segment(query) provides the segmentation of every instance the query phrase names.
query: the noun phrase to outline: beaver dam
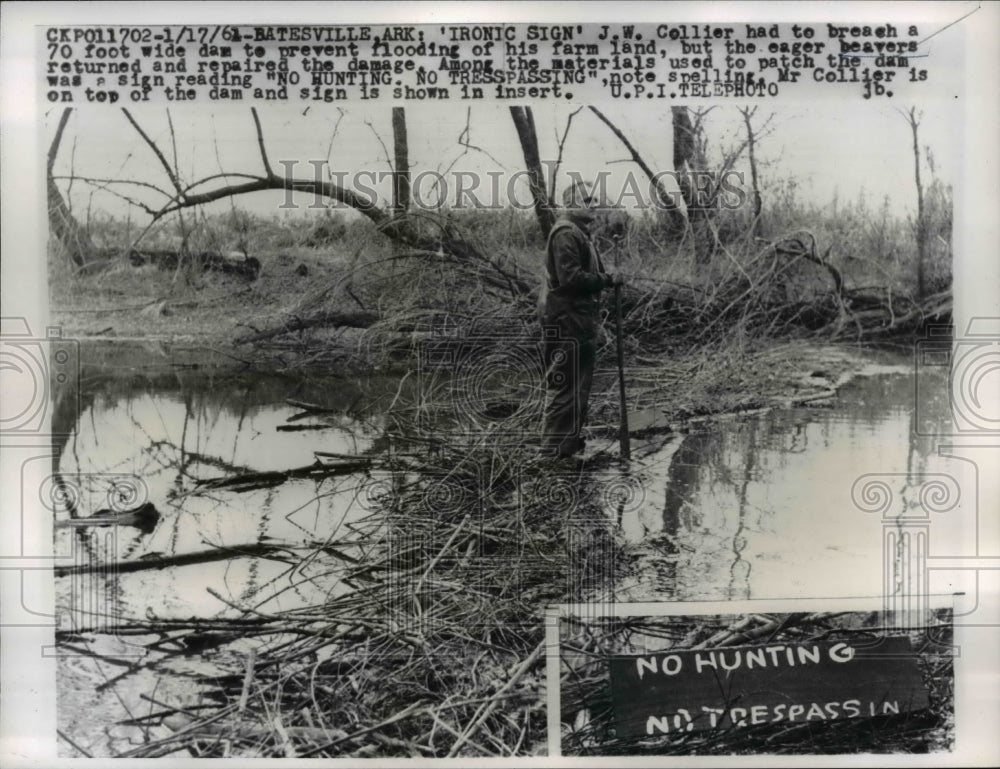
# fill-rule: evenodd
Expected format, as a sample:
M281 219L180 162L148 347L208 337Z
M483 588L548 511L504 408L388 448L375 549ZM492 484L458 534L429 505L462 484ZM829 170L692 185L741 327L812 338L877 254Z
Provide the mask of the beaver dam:
M611 405L600 402L585 459L569 464L541 460L524 435L534 418L529 381L486 380L472 405L448 400L449 381L440 377L276 375L200 365L150 364L148 349L85 347L81 390L58 404L65 435L57 441L48 495L55 513L60 624L60 730L67 755L166 756L503 756L543 754L546 746L545 611L549 605L576 601L699 600L881 594L886 516L898 515L920 490L904 478L929 471L965 472L920 436L949 416L943 374L919 371L926 396L914 406L915 373L906 355L830 348L820 353L795 345L769 354L810 358L813 369L799 372L794 397L755 402L728 417L678 417L654 408L657 387L673 387L696 371L630 368L635 409L632 462L619 462ZM859 505L855 481L873 469L903 477L892 511L880 515ZM915 744L944 723L949 701L943 684L931 716L891 722L893 749ZM842 750L881 750L852 727ZM794 631L806 638L825 629L804 623ZM737 743L722 741L711 749L726 753Z

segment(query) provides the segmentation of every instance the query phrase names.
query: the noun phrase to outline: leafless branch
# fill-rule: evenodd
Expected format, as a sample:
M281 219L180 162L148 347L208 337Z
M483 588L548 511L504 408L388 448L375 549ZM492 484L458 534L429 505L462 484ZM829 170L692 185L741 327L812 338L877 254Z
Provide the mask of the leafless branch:
M386 145L382 138L370 121L365 120L364 123L370 130L378 142L382 149L385 159L390 171L394 171L394 168L392 158Z
M251 107L251 112L255 125L257 139L263 165L268 178L276 177L270 164L264 141L263 133L261 123L257 112L256 107Z
M337 107L338 115L337 119L332 130L326 156L328 165L330 164L332 155L333 144L339 132L339 126L345 115L344 109Z
M571 113L569 115L561 138L558 139L558 147L557 158L553 168L549 182L550 200L554 201L556 198L556 188L558 171L561 165L565 146L573 119L584 107L579 107Z
M471 108L467 108L466 119L465 125L456 142L464 149L447 167L444 172L446 173L450 171L461 157L464 157L471 150L482 153L498 166L502 168L507 168L502 163L485 149L470 142L471 136Z
M621 131L598 109L591 105L590 109L600 120L606 124L615 136L619 139L630 154L633 161L637 164L653 185L658 199L665 209L669 211L677 211L677 206L668 193L663 187L655 172L642 157L638 151Z
M141 209L150 215L155 215L156 211L141 201L112 189L110 185L133 185L151 189L168 197L172 197L169 193L152 184L136 181L107 179L78 176L57 176L51 178L59 180L68 179L82 182L127 202Z
M154 153L166 172L178 194L182 194L182 187L180 182L166 158L156 144L142 128L131 114L126 108L122 108L123 113L142 138Z

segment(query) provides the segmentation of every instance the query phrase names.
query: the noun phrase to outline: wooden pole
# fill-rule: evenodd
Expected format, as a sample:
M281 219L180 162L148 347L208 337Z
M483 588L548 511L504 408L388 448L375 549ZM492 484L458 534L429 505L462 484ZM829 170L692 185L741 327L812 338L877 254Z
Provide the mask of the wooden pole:
M623 459L630 459L630 444L628 418L626 400L624 370L624 356L622 332L621 285L617 283L614 287L614 293L616 324L617 352L617 360L619 383L620 409L620 452ZM615 265L616 273L619 268L619 238L615 238Z

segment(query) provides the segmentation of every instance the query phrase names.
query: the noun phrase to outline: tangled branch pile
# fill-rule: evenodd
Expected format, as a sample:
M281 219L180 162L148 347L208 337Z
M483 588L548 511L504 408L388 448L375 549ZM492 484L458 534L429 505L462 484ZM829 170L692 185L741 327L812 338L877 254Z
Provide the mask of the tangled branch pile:
M829 248L820 254L815 235L801 230L768 242L745 235L729 244L716 239L714 260L682 270L685 243L666 246L654 239L655 225L645 222L628 245L620 268L627 277L623 293L624 330L632 345L647 350L731 340L784 339L807 336L825 339L867 340L892 335L917 333L927 322L945 322L950 318L951 294L948 288L917 300L888 275L880 285L863 285L832 261ZM344 274L300 300L286 315L268 328L240 336L236 342L277 344L309 328L363 329L363 333L344 337L363 345L370 363L412 360L416 348L436 327L447 326L459 334L487 323L522 329L526 337L537 335L537 301L544 245L513 212L499 214L489 227L470 216L467 221L421 214L421 227L438 232L433 238L450 246L433 250L360 246ZM615 249L617 241L597 234L597 241ZM606 253L605 262L619 261Z
M950 288L918 301L905 293L894 293L891 287L854 286L829 259L829 251L818 256L815 236L805 231L771 242L755 241L755 247L735 252L719 244L724 260L706 271L705 279L684 284L640 279L627 288L624 296L628 331L650 340L665 328L696 343L735 337L746 339L777 339L808 335L828 339L871 339L894 334L916 333L926 322L941 322L950 317L951 297Z
M123 754L130 757L189 756L384 757L511 756L535 754L545 746L544 611L547 604L584 596L580 591L596 584L595 577L576 573L594 569L588 550L614 547L608 527L578 520L582 506L565 504L553 514L552 489L541 485L528 453L478 447L465 451L436 451L419 457L398 455L358 487L358 501L369 513L305 553L269 554L289 564L289 593L322 597L300 608L272 611L223 598L236 612L233 617L173 622L138 617L119 627L120 634L146 639L146 656L123 676L145 669L163 675L181 658L196 654L217 672L197 676L199 698L185 703L147 697L162 708L132 723L155 731L139 746Z

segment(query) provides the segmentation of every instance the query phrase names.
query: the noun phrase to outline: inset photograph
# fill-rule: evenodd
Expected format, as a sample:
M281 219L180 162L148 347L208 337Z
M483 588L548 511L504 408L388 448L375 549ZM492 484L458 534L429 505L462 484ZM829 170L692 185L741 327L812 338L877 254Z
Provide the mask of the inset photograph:
M607 756L906 753L948 752L954 748L954 694L952 609L936 608L916 627L905 628L881 611L813 611L766 613L656 615L616 612L617 616L567 612L559 619L559 751L566 756Z

